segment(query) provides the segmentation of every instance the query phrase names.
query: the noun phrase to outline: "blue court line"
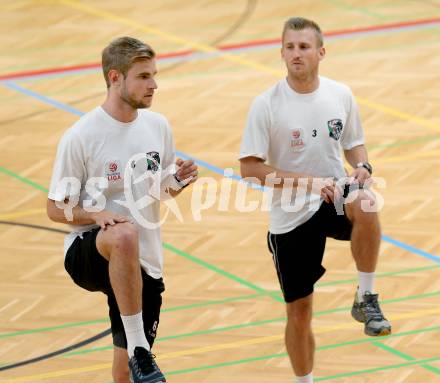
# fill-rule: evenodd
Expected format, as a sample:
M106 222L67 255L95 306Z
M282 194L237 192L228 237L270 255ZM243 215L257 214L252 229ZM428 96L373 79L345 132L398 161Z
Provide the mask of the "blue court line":
M45 96L39 94L33 91L31 91L20 86L11 81L0 81L0 84L31 97L60 109L74 114L80 116L84 115L85 113L74 108ZM382 235L382 239L386 242L388 242L407 251L421 256L431 260L437 263L440 263L440 257L434 255L394 239L386 235ZM185 159L192 159L199 165L215 173L225 176L224 170L214 165L208 163L202 160L200 160L180 151L176 151L177 155ZM240 182L243 182L240 176L234 174L228 177ZM264 191L263 186L248 183L252 188Z
M84 115L83 112L68 105L57 101L28 89L24 88L17 84L11 81L1 81L0 83L4 86L8 88L19 92L43 102L44 103L54 106L59 109L69 112L78 116Z
M199 159L197 159L183 152L176 150L176 154L183 159L189 159L194 160L195 163L213 172L221 175L226 178L230 178L238 182L242 182L247 184L251 188L256 190L265 191L265 187L260 185L248 182L243 180L239 175L233 174L231 175L225 174L225 169L216 166Z
M53 106L61 110L69 112L78 116L83 116L85 113L75 108L30 90L23 87L11 81L0 81L1 84L8 88L19 92L26 95L34 98L42 102ZM204 161L203 160L195 159L187 154L176 150L176 154L184 159L192 159L199 165L211 171L219 174L224 175L224 169L219 168ZM262 186L248 183L248 185L255 189L260 190L264 189ZM239 176L234 174L232 176L228 177L240 182L243 179Z
M189 160L190 159L194 160L197 164L213 172L223 175L225 170L221 168L206 162L202 160L196 159L193 157L183 152L176 150L176 154L183 159ZM242 179L240 176L233 174L234 175L227 177L233 179L237 181L242 181Z
M262 51L273 49L279 49L281 42L269 42L262 45L254 45L227 49L209 53L205 52L195 52L184 56L176 57L168 57L158 58L157 61L162 63L185 62L200 60L206 60L223 55L230 54L238 54ZM394 34L406 31L414 30L429 29L440 26L440 21L433 21L428 23L418 25L396 26L398 27L382 30L360 31L337 35L324 36L325 41L328 42L355 38L370 37L370 36ZM98 68L87 68L63 72L30 75L21 77L14 80L20 82L29 81L47 78L56 78L82 74L102 72L100 67Z
M431 260L435 262L440 263L440 257L434 255L409 245L394 239L388 236L384 235L382 235L382 239L387 242L388 242L409 252L411 252Z

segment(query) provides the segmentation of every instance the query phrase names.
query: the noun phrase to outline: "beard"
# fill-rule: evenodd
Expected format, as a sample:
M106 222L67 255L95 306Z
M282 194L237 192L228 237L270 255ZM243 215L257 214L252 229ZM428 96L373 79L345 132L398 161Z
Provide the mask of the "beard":
M125 86L124 86L121 93L121 100L130 106L134 109L142 109L147 108L151 105L142 100L138 100L128 93L128 92Z

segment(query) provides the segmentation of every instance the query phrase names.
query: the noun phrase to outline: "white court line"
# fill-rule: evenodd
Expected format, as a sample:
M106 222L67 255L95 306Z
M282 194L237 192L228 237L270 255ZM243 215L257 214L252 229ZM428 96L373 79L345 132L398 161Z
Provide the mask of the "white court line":
M25 309L21 311L21 312L17 314L8 321L13 322L15 321L30 311L35 307L43 300L45 296L39 296L34 302L34 303L29 306Z
M18 302L19 302L19 299L13 299L13 300L9 302L9 303L4 306L0 308L0 312L1 312L12 306Z

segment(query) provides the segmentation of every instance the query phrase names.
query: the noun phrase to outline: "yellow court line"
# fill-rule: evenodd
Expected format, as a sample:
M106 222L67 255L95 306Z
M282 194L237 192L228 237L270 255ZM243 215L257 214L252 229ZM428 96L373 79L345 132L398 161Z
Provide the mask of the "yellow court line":
M40 380L48 378L53 378L63 376L72 375L84 372L88 372L106 369L111 369L113 363L105 363L101 364L98 364L91 366L81 368L77 368L55 371L47 373L38 374L17 378L10 379L2 381L0 383L10 383L33 382L37 380Z
M44 213L46 213L46 209L28 209L30 210L21 211L13 213L5 214L0 214L0 220L4 220L11 219L28 216L33 215L38 215Z
M103 10L71 0L60 0L60 3L88 14L116 22L147 33L164 38L166 40L182 45L186 47L190 47L201 52L210 53L217 53L222 58L228 61L252 68L263 73L279 77L284 75L285 71L276 70L264 65L259 64L253 61L241 58L221 51L208 45L198 43L161 30L157 28L148 27L143 24L127 18L119 16ZM416 116L401 111L375 102L365 98L361 98L357 97L359 104L408 122L412 122L423 127L431 129L436 131L440 131L440 125L434 123L429 120Z
M278 76L280 72L272 69L268 67L249 60L244 59L227 53L221 52L217 49L207 45L194 42L166 32L156 28L146 26L143 24L130 19L118 16L106 11L87 5L79 3L73 0L60 0L60 2L68 6L84 12L93 15L109 20L114 21L120 24L160 37L164 38L164 39L201 52L218 54L225 59L260 71L269 74Z
M207 353L208 352L229 349L239 348L243 346L270 343L283 340L285 336L281 334L272 336L259 337L241 341L220 344L168 353L158 356L158 360L170 359L174 359L178 357ZM0 383L23 383L32 382L43 379L71 375L99 370L110 369L112 365L111 363L103 363L85 367L54 371L46 373L31 375L0 381ZM411 312L393 316L388 316L392 322L404 319L415 318L419 318L440 313L440 308L435 308ZM329 333L343 329L361 328L362 324L358 323L354 321L350 321L336 325L319 327L313 330L315 334Z
M215 344L215 345L169 353L161 355L158 359L170 359L178 357L199 354L207 352L241 347L244 346L268 343L284 339L284 334L279 335L260 337L234 342L219 344ZM320 327L314 330L314 334L320 334L332 332L344 329L349 329L360 328L361 324L354 321L350 321L336 325ZM433 314L440 313L440 308L433 309L422 310L390 317L390 321L427 316Z
M419 125L423 126L436 131L440 131L440 125L434 123L428 120L390 107L383 105L362 97L355 97L358 103L367 107L380 111L384 113L405 121L412 122Z

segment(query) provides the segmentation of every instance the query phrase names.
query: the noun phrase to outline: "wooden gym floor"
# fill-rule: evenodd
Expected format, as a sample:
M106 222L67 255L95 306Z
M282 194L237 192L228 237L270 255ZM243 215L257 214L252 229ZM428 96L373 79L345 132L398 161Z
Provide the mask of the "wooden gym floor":
M165 114L171 121L179 154L199 160L201 175L222 181L223 168L231 167L238 174L237 153L250 100L285 74L279 55L279 35L284 20L297 14L317 21L326 33L327 58L322 62L321 74L351 85L360 106L371 161L386 184L377 189L385 201L381 216L384 235L376 286L381 295L383 309L393 325L393 336L377 339L365 337L361 326L348 315L357 281L354 265L347 244L329 240L325 258L326 274L316 287L314 327L317 345L315 380L354 383L399 383L440 382L440 202L439 198L440 114L440 2L416 0L241 1L177 0L147 1L3 0L0 4L1 25L0 90L0 358L0 383L36 382L109 383L112 354L104 295L87 293L74 285L63 269L62 243L64 226L51 223L45 215L45 201L57 142L64 131L82 114L103 102L106 92L99 66L101 49L113 38L127 34L148 41L159 54L159 89L152 109ZM200 222L191 216L191 191L177 199L185 221L180 224L172 214L163 227L166 284L167 288L155 352L159 363L171 383L273 383L294 381L283 343L285 315L272 262L265 245L266 212L239 213L234 206L237 183L233 181L229 212L219 211L217 197L213 206L201 212ZM37 362L1 370L10 365L58 351L85 341L85 345ZM248 200L261 201L262 194L256 190L248 192Z

